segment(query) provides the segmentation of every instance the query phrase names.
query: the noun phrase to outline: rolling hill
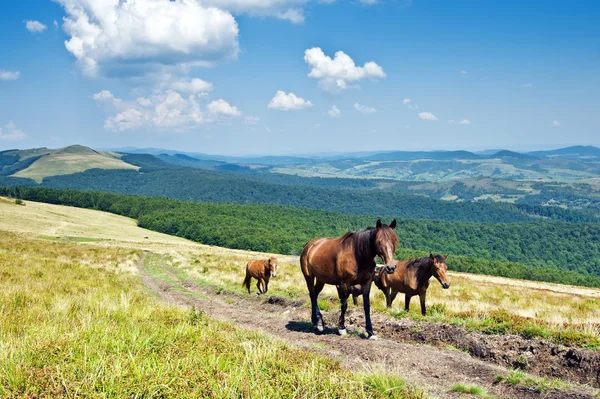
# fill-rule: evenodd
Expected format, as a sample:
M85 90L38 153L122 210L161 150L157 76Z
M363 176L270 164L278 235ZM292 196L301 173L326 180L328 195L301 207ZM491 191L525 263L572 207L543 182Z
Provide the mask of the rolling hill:
M56 150L42 149L20 151L16 150L7 151L0 153L0 158L2 162L2 175L7 175L19 178L28 178L40 183L44 178L49 176L66 175L85 171L91 169L123 169L136 170L140 168L120 160L120 154L102 152L78 145L74 145Z

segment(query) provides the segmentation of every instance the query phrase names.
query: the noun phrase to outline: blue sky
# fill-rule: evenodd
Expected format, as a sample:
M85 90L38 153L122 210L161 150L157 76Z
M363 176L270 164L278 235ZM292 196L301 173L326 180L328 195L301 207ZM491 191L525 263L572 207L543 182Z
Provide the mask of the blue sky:
M27 0L3 1L0 26L0 149L48 146L55 148L76 143L98 148L153 147L222 154L294 154L338 151L507 148L518 150L550 148L576 144L600 145L600 2L591 1L378 0L320 0Z

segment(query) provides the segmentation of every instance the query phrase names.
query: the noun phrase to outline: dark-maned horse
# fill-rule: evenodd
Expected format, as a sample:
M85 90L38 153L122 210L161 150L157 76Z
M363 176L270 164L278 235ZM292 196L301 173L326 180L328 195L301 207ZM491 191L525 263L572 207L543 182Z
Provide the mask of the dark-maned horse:
M251 279L253 278L257 279L257 287L260 295L268 291L268 286L270 277L276 277L277 267L278 262L276 257L270 257L269 259L263 260L252 260L247 263L246 268L246 276L243 284L247 289L250 294L250 287Z
M300 258L301 269L305 278L311 301L312 309L311 319L316 332L324 332L324 324L322 315L317 303L318 297L325 284L336 285L341 304L341 312L338 325L338 331L340 335L346 334L345 323L345 315L350 288L354 285L361 285L366 323L366 331L370 338L375 338L370 317L370 304L369 297L371 285L375 269L375 257L380 255L385 265L385 271L392 274L396 269L394 254L399 239L394 231L396 224L396 219L389 226L383 224L378 220L376 226L357 232L349 232L340 237L330 238L316 238L305 245Z
M375 284L385 295L388 308L391 308L393 302L398 292L405 293L405 310L409 312L409 307L412 296L419 295L422 315L426 315L426 308L425 304L426 296L426 291L429 285L429 281L432 276L438 280L444 289L450 288L450 284L447 275L447 267L446 262L447 256L435 255L431 254L429 256L397 262L397 267L394 273L388 274L379 272L375 275L374 280Z

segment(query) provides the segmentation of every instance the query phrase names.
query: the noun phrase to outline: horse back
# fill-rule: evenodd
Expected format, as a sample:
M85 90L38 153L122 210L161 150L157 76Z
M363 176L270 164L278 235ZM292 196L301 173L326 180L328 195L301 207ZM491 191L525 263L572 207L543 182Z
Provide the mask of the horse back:
M355 256L353 247L346 236L331 238L318 238L311 241L306 245L302 253L301 259L302 270L306 277L311 275L326 284L338 285L342 283L359 284L366 282L364 276L359 272L359 268Z
M248 262L246 267L247 271L252 277L256 278L260 278L264 277L267 261L265 260L252 260Z
M419 286L417 275L418 268L414 267L409 267L410 261L398 261L396 270L393 274L388 274L383 271L381 275L382 285L392 288L398 292L405 293L417 293L423 288Z

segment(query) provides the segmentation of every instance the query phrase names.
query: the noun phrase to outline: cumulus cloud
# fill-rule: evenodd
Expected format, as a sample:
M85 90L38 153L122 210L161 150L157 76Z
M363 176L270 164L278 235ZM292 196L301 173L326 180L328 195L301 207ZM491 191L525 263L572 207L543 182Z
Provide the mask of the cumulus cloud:
M553 120L551 124L552 126L556 127L560 126L560 122L557 120Z
M208 104L207 109L212 114L228 116L240 116L241 112L235 106L231 106L228 102L222 99L219 99Z
M531 83L525 83L520 86L523 88L530 88L534 85Z
M0 141L16 141L25 139L27 136L22 130L17 128L13 121L9 121L4 127L5 128L0 127Z
M269 104L268 103L268 108L273 109L278 109L283 111L296 110L312 107L314 105L309 101L305 100L302 98L298 97L292 93L287 94L280 90L276 94L271 100Z
M218 121L223 117L240 116L241 112L235 107L223 100L213 101L206 106L206 110L202 109L199 95L191 94L186 97L176 91L170 90L156 93L148 97L139 97L135 100L124 100L117 98L109 91L104 90L93 95L93 99L100 105L104 106L107 112L111 115L105 120L104 127L109 130L122 131L144 128L166 129L179 131Z
M20 77L20 72L18 71L14 71L0 70L0 81L9 81L18 80Z
M46 30L47 26L35 20L26 20L25 23L26 28L29 32L34 33L40 33Z
M406 105L411 103L413 101L409 98L407 98L403 100L403 104L405 104Z
M468 119L464 119L460 121L459 124L464 125L470 125L471 123L472 122Z
M335 118L341 116L341 112L337 107L336 105L332 105L332 106L328 112L328 115L333 118Z
M358 103L355 103L354 106L355 109L361 113L366 114L371 114L376 112L376 109L374 108L365 106Z
M179 92L197 94L205 93L214 89L212 83L203 80L198 78L194 78L192 79L181 79L171 83L171 88Z
M208 7L195 0L164 1L166 0L124 1L73 0L55 0L64 7L66 14L64 20L63 29L70 39L65 42L66 49L76 58L77 64L84 74L91 76L107 75L130 76L142 75L165 66L185 66L210 65L221 59L237 57L239 49L238 38L238 26L233 16L227 11L213 7Z
M417 115L423 120L432 121L437 121L438 119L435 115L430 112L422 112Z
M348 82L355 82L367 78L385 78L386 75L382 67L372 61L365 63L362 67L355 64L354 60L342 51L336 52L333 59L325 54L321 48L315 47L305 51L304 59L311 69L308 76L312 78L319 79L319 87L328 91L340 91L349 88L354 88L358 86L348 85Z

